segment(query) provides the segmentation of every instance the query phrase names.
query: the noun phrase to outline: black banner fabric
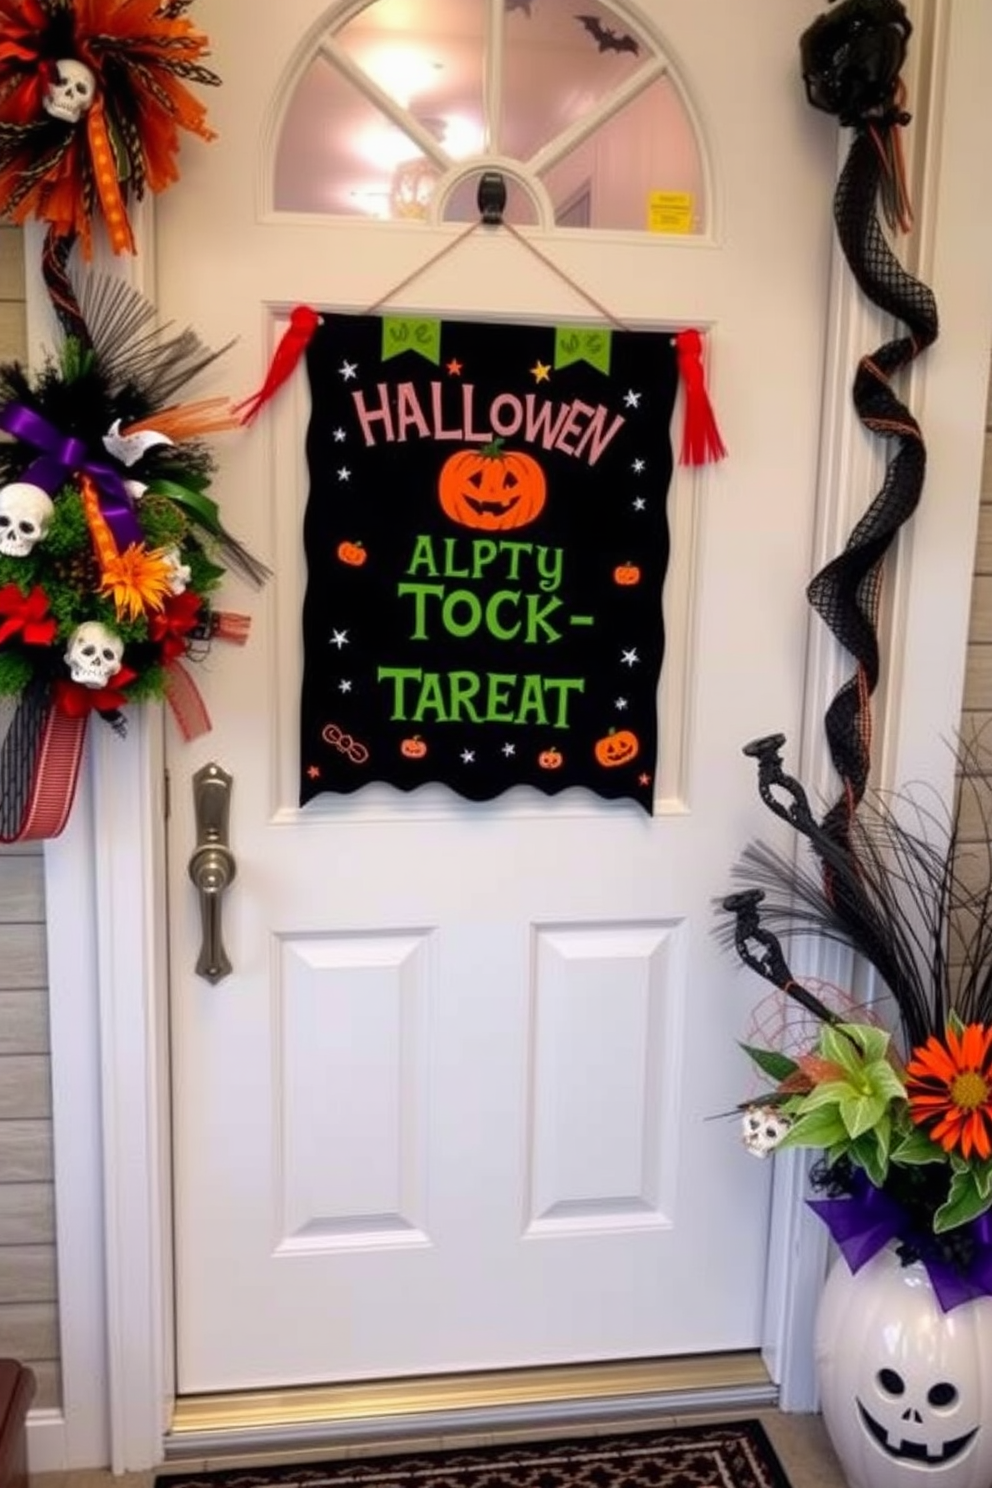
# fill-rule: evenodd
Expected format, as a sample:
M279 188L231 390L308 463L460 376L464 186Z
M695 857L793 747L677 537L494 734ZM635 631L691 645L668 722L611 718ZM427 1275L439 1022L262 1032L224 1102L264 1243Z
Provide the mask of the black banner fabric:
M606 798L632 798L651 812L657 751L657 689L663 653L662 590L669 549L666 503L672 470L670 425L679 374L670 333L331 314L323 319L306 352L313 405L306 442L310 481L304 533L308 577L304 608L304 674L301 711L301 804L324 792L353 792L374 779L408 791L438 781L471 800L488 800L519 784L550 793L581 786Z

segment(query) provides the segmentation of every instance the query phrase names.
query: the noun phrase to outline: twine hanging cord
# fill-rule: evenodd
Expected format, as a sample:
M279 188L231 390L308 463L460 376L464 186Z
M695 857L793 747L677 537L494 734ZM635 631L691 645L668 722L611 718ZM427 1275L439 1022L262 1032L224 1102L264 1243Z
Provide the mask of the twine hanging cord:
M375 314L428 270L458 248L480 229L494 227L502 229L589 304L615 329L623 331L629 329L579 283L507 221L501 218L498 222L489 222L480 217L408 275L381 295L364 313Z
M684 395L683 426L680 461L683 465L698 466L724 457L727 452L720 435L707 390L702 356L703 342L698 330L686 329L673 333ZM590 305L615 331L629 330L612 312L500 215L484 214L380 296L363 313L375 314L427 271L459 248L482 227L503 228L513 239ZM257 391L234 406L233 411L244 426L251 423L293 372L323 317L308 305L294 307L289 324L274 353L264 381Z

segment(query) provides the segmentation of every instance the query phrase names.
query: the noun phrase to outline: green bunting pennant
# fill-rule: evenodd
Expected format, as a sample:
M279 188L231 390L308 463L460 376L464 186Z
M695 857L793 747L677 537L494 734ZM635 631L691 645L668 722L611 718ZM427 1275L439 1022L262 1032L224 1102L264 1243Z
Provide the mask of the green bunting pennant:
M557 326L555 330L555 343L554 366L556 370L584 360L595 369L608 376L610 371L612 332L601 327Z
M384 317L382 321L382 362L408 351L415 352L436 365L440 363L441 343L441 321L436 319L413 317Z

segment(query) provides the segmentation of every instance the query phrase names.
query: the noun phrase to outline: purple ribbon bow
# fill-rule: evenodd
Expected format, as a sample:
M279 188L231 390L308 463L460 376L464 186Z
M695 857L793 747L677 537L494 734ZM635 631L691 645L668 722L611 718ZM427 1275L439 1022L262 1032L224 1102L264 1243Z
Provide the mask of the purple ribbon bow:
M14 402L0 411L0 428L41 452L24 473L22 479L43 488L51 497L74 474L85 473L93 479L99 491L101 511L110 528L119 551L126 549L131 543L143 543L143 534L133 511L133 503L122 477L112 466L90 457L86 443L76 437L64 435L44 417L21 403Z
M852 1272L856 1272L894 1238L907 1243L918 1251L942 1310L948 1312L958 1306L982 1296L992 1296L992 1221L988 1212L955 1233L971 1242L973 1249L968 1264L955 1264L942 1253L935 1236L921 1233L913 1227L906 1211L883 1191L873 1186L862 1171L855 1173L852 1194L843 1198L808 1201L810 1207L826 1225Z

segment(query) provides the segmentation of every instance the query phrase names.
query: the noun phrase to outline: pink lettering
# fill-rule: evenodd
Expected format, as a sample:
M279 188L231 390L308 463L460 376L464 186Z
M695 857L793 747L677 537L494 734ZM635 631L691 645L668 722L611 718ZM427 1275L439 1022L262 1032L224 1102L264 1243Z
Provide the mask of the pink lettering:
M386 442L393 442L396 438L389 403L389 386L385 383L379 383L377 387L379 398L379 407L370 409L366 407L364 397L361 391L355 391L352 395L356 411L367 445L374 445L377 439L373 425L382 422Z

